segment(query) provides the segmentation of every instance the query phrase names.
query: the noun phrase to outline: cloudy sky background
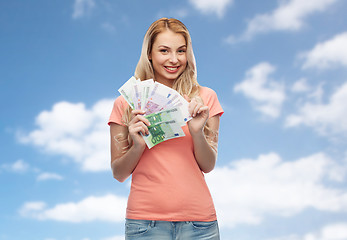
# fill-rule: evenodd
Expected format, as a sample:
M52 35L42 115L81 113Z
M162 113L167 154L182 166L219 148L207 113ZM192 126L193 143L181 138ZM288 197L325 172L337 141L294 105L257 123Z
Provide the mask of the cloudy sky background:
M197 63L199 84L215 89L225 111L221 121L218 163L214 171L206 175L216 206L223 240L347 240L347 23L346 18L347 2L342 0L296 0L266 1L214 0L140 1L80 0L60 1L56 0L12 1L0 0L0 7L0 150L0 240L123 240L125 206L131 182L119 183L113 179L110 169L108 118L119 87L132 76L140 54L143 37L149 25L160 17L174 17L183 21L190 30Z

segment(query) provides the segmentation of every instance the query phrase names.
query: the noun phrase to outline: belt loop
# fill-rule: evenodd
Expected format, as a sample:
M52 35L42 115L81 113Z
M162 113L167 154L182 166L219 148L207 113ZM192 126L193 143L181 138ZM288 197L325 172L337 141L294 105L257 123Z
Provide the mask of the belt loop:
M157 221L152 220L150 226L153 228L155 226L155 222Z

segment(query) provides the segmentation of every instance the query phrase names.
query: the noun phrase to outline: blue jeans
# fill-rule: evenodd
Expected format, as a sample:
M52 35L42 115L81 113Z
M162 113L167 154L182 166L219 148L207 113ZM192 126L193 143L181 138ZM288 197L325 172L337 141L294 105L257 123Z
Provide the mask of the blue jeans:
M128 240L194 240L220 240L219 230L217 221L208 222L192 221L173 222L165 221L138 220L137 220L126 219L125 228L125 239Z

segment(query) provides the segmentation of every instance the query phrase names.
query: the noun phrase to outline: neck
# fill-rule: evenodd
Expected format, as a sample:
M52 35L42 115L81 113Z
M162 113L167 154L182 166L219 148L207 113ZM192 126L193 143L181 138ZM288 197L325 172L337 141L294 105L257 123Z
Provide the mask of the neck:
M155 78L154 80L168 87L172 88L174 83L174 80L169 80L165 79Z

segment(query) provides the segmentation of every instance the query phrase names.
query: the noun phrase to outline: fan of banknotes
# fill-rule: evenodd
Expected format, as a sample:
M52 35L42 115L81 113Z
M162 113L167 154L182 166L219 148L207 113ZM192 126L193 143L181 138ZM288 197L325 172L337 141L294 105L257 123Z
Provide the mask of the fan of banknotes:
M185 136L185 135L181 127L185 125L191 118L187 108L189 104L178 92L171 88L157 82L152 79L142 81L132 76L125 84L118 89L119 93L123 96L132 109L137 109L145 111L144 117L149 120L151 125L148 127L149 133L148 135L143 137L149 149L158 144L164 141L175 138Z

